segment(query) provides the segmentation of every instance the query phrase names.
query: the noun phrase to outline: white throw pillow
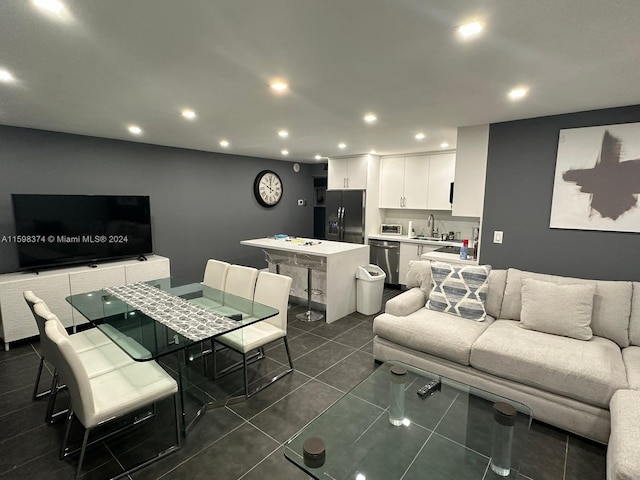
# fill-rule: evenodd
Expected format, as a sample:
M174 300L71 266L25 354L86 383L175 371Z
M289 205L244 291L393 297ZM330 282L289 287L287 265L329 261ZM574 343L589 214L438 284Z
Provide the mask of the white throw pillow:
M568 337L580 340L588 340L592 338L593 334L590 326L592 318L594 296L596 288L594 284L559 285L530 278L522 278L522 306L520 327L541 332Z
M412 260L408 262L409 268L406 277L406 286L410 288L415 287L420 287L427 294L431 288L431 261L427 260Z

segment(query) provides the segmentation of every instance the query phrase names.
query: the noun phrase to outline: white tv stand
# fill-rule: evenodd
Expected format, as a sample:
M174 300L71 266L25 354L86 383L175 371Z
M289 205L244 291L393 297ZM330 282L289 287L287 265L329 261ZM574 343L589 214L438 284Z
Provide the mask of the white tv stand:
M168 258L156 255L148 255L146 262L135 259L100 263L92 267L84 265L42 271L38 273L30 272L19 272L0 275L0 336L4 342L5 350L9 350L9 343L39 335L35 321L23 297L23 291L32 290L36 295L44 300L52 312L56 314L65 327L76 327L88 321L73 309L65 299L69 295L97 290L105 287L163 278L170 276L170 262Z

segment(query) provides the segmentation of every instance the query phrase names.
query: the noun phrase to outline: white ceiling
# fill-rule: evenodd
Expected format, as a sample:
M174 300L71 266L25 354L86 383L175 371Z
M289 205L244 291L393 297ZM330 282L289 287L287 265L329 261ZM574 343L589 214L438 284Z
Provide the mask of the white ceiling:
M629 0L63 0L67 10L52 16L35 7L32 0L1 0L0 5L0 69L10 70L16 81L0 84L0 124L36 128L194 149L282 159L281 148L289 149L288 160L313 162L315 154L332 157L376 151L381 154L434 151L445 141L455 148L456 127L640 103L640 0ZM460 41L454 27L476 18L485 23L486 31L475 40ZM508 101L507 92L518 84L529 87L529 96L518 102ZM290 93L276 96L267 85L276 78L288 80ZM183 108L195 109L199 117L190 122L179 115ZM128 124L138 124L145 132L137 138L127 131ZM370 126L362 120L367 112L376 112L379 121ZM291 133L286 140L276 134L283 127ZM227 138L231 146L225 150L217 142ZM421 130L427 135L421 142L413 137ZM343 151L337 147L339 141L348 144Z

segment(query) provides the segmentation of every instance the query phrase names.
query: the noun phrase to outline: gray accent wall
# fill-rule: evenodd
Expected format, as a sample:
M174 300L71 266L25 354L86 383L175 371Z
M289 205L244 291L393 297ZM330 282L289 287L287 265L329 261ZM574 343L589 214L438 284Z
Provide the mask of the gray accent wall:
M496 268L512 267L531 271L594 279L640 281L640 234L597 231L550 229L549 224L559 131L563 129L623 123L640 122L640 105L491 124L490 128L480 261ZM503 244L492 244L494 230L504 231Z
M293 171L291 162L221 154L16 127L0 126L0 237L15 234L10 193L91 194L150 195L154 252L170 258L172 274L195 281L202 279L206 259L211 258L263 268L265 264L261 250L240 245L240 240L263 237L279 233L311 237L313 230L313 179L310 165L302 163L299 174ZM283 198L276 207L268 209L259 205L252 194L255 176L263 169L271 169L279 174L283 182ZM0 243L0 274L18 270L15 244ZM297 199L307 199L307 206L297 206Z

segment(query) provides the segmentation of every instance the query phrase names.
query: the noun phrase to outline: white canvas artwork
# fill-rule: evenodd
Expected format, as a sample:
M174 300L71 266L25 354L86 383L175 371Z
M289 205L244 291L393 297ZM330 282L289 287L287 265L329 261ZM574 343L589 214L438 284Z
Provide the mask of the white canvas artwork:
M550 228L630 232L640 232L640 123L622 124L560 130L550 220Z

